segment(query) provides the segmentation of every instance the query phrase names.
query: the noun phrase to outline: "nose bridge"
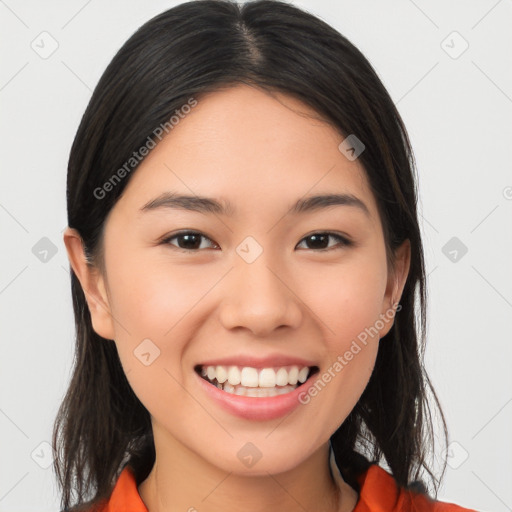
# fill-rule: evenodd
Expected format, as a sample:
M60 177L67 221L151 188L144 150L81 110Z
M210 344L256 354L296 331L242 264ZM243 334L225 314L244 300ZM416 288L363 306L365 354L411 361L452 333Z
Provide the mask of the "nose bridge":
M220 316L225 328L244 327L259 335L264 335L281 326L297 327L300 323L302 316L300 305L297 298L289 287L290 277L282 273L283 266L276 255L270 250L265 250L253 237L247 237L236 249L236 254L234 260L234 268L229 278L229 291Z

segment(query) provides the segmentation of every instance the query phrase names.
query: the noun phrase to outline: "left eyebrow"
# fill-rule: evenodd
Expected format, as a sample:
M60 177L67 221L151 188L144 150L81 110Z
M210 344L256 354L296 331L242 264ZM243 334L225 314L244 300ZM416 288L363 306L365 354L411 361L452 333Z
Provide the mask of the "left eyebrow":
M147 202L140 210L143 211L150 211L162 208L179 209L198 212L205 214L210 213L231 216L235 211L234 206L228 201L219 202L217 199L201 196L178 195L170 192L165 192L156 198ZM370 211L366 205L362 200L351 194L322 194L299 199L290 209L290 214L299 214L327 208L333 206L347 206L356 208L363 212L366 216L371 217Z
M371 217L370 211L365 203L357 197L351 194L328 194L311 196L298 200L293 206L290 211L293 214L308 212L333 206L347 206L354 207L365 213L366 216Z

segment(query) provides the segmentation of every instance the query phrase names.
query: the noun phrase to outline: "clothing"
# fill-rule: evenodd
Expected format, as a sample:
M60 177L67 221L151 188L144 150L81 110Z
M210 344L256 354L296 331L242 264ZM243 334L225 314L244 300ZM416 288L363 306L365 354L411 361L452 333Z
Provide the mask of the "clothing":
M398 490L393 476L376 464L372 464L365 472L359 474L357 478L360 488L359 498L353 512L396 512L400 511L423 512L476 512L475 510L464 508L452 503L435 501L424 495L402 489ZM138 492L134 473L130 467L126 466L122 471L117 481L110 498L99 512L148 512ZM337 466L331 448L330 457L331 470L339 486L342 477Z

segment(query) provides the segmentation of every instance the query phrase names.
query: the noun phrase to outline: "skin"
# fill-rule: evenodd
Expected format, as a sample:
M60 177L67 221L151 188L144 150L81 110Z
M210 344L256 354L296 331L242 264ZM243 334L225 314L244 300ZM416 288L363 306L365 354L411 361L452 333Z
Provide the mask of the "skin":
M86 265L79 234L69 227L63 235L70 262L85 291L95 331L104 338L115 340L125 373L136 394L151 414L156 448L156 462L148 478L139 486L139 493L150 512L167 512L195 508L203 512L240 510L240 502L246 512L294 510L352 511L359 496L343 481L339 494L328 465L328 440L352 410L364 390L374 366L379 341L392 327L392 319L307 405L302 405L284 418L259 422L238 418L214 405L199 386L192 367L205 359L241 354L262 356L277 353L317 360L321 373L347 351L355 338L399 301L409 269L410 246L407 240L398 250L395 269L387 268L383 231L376 204L360 162L348 160L337 148L344 137L301 102L283 94L270 94L243 84L201 97L197 105L144 159L106 220L104 239L105 272ZM165 191L202 195L230 201L237 212L229 216L165 208L141 213L141 207ZM370 216L355 207L339 205L295 215L287 213L293 202L306 195L342 192L354 194L367 205ZM179 249L180 239L160 244L162 238L184 228L205 234L195 252ZM234 249L249 235L264 249L260 256L249 265ZM160 355L147 367L132 352L147 337L160 349ZM335 238L330 238L328 251L308 242L308 235L328 232L343 234L355 243L345 247ZM261 451L261 459L249 469L240 462L236 453L249 441Z

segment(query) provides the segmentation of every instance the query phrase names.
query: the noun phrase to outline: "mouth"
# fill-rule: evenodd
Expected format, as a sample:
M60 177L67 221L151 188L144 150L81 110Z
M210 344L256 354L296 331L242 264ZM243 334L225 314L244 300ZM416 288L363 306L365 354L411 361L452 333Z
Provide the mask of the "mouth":
M317 366L302 366L294 365L275 367L258 368L247 366L195 365L194 370L199 376L210 384L227 393L234 395L258 398L266 398L286 394L294 391L303 385L320 370Z

